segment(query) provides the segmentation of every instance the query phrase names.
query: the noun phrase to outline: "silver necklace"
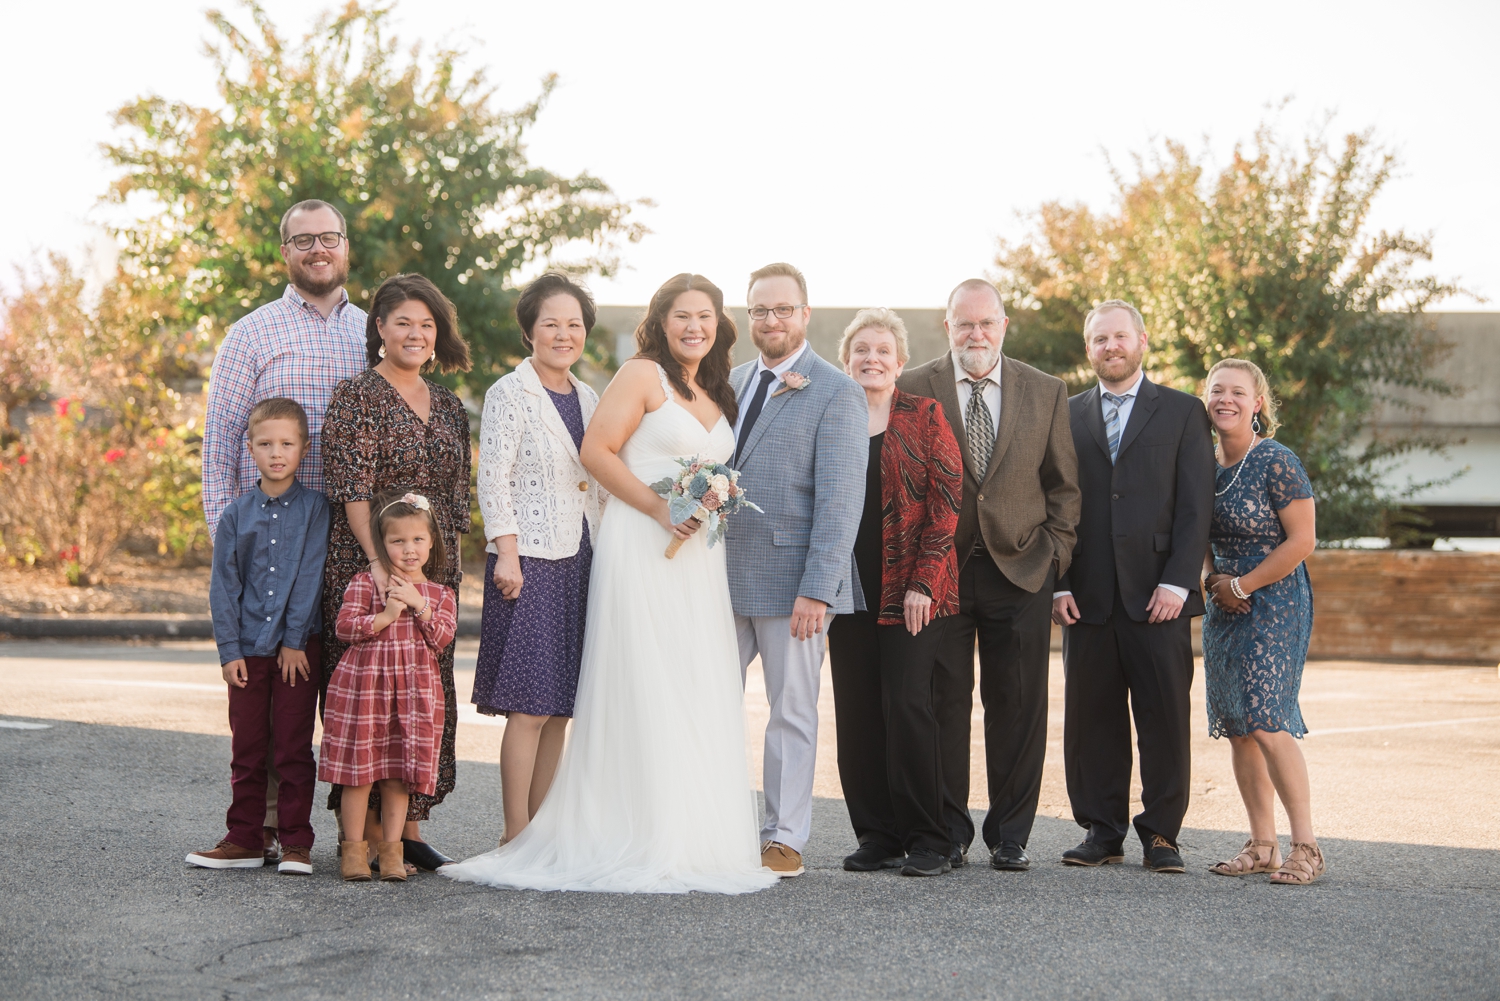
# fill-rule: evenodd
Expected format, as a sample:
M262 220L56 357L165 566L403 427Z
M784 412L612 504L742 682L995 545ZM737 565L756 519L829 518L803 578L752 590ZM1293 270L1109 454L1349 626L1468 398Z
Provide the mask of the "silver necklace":
M1234 475L1229 484L1224 488L1215 492L1216 497L1221 496L1233 488L1237 482L1241 471L1247 459L1260 440L1258 436L1252 438L1252 442L1245 454L1236 466Z

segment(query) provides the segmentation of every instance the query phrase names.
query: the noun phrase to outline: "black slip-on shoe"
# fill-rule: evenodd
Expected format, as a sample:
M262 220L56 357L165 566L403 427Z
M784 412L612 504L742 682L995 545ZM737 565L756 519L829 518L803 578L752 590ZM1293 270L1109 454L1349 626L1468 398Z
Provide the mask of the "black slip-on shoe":
M990 860L992 868L1002 871L1027 871L1030 866L1030 860L1025 851L1023 846L1018 843L1010 841L1003 841L992 851Z
M868 843L843 859L843 868L848 871L859 872L868 872L901 867L905 861L905 856L898 852L894 854L878 844Z
M931 850L919 848L908 854L900 870L901 876L928 877L937 876L951 872L952 868L950 860L947 856Z
M432 872L445 865L452 864L456 861L448 857L423 841L402 838L405 860L423 871Z
M1152 835L1150 843L1145 846L1145 855L1142 861L1143 866L1152 872L1171 873L1185 873L1185 864L1176 847L1161 835Z
M968 846L955 843L952 848L949 854L949 858L950 864L953 869L961 868L967 864L967 860Z
M1095 867L1105 865L1122 863L1124 859L1121 846L1109 847L1097 843L1086 841L1064 852L1061 859L1063 864L1073 866Z

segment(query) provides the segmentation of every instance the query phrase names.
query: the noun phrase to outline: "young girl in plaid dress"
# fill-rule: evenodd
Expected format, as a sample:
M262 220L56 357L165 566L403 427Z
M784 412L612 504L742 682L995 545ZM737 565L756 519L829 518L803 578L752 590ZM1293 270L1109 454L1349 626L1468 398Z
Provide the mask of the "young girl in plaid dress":
M406 875L401 837L409 792L432 794L436 783L438 746L446 717L438 657L455 635L457 606L453 591L428 579L442 574L445 563L444 547L428 499L418 494L394 492L375 499L372 529L391 582L382 596L368 570L357 574L346 589L336 625L337 638L350 644L330 679L325 708L319 779L345 786L341 809L345 839L340 846L343 879L365 881L371 879L365 808L372 783L379 782L383 804L381 831L376 832L381 879L403 881Z

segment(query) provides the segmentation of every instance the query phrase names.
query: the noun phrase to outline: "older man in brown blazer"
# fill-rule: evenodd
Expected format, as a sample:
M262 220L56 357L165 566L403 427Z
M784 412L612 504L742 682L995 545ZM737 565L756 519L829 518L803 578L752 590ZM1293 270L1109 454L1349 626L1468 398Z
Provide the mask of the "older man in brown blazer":
M1029 869L1025 848L1036 814L1045 752L1051 601L1055 580L1068 568L1080 513L1080 494L1066 387L1062 381L1001 353L1008 320L996 289L983 279L969 279L950 293L945 320L951 351L904 374L897 384L902 391L938 399L961 445L965 467L962 508L954 542L960 558L960 612L950 619L934 676L934 706L938 720L944 789L944 816L954 843L953 864L962 866L975 830L968 811L970 744L975 645L977 639L990 807L981 829L993 868L1004 870Z

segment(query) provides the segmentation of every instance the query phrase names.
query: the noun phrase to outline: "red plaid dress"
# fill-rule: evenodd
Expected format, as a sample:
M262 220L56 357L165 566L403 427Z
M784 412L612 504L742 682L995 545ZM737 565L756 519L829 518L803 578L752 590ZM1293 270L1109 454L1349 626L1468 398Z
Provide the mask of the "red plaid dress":
M432 604L432 619L428 623L406 613L378 634L371 632L378 609L376 586L369 572L361 572L349 583L336 621L337 638L350 645L331 676L327 692L319 769L320 780L347 786L363 786L379 779L400 778L412 793L433 794L436 785L438 746L445 719L444 697L438 662L439 653L453 640L456 630L456 602L451 589L430 581L415 585Z

